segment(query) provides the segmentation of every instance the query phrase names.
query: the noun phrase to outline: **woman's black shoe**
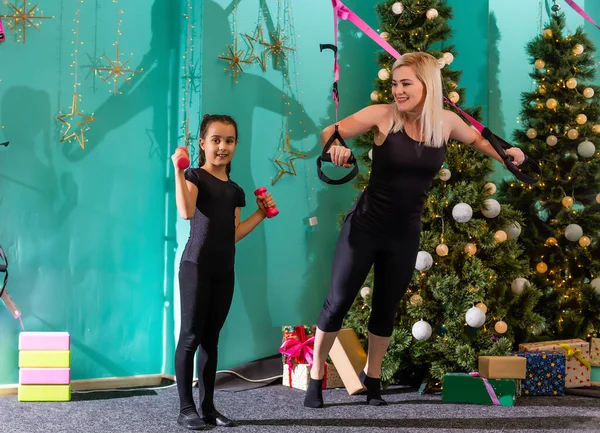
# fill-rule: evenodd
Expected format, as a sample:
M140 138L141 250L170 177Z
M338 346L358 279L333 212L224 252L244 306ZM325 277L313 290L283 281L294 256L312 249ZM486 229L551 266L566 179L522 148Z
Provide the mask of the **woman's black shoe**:
M235 422L215 410L204 415L202 419L203 419L205 423L221 427L235 427Z
M191 430L204 430L207 426L204 420L197 415L197 412L189 415L179 414L177 421L179 425Z

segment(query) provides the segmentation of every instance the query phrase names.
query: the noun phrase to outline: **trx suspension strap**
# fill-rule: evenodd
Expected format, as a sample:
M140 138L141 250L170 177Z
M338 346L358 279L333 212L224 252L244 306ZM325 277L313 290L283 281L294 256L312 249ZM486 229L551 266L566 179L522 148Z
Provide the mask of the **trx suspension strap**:
M321 172L321 161L326 161L324 155L336 138L342 145L347 147L337 130L337 118L339 99L338 85L339 75L339 66L337 60L337 45L338 19L344 19L350 21L394 58L398 59L401 55L386 41L357 15L339 0L331 0L334 12L334 35L335 45L321 44L321 50L328 48L334 50L334 75L333 96L336 103L336 129L334 134L327 143L323 150L323 154L317 160L318 173L320 178L327 183L333 183ZM496 135L488 128L477 121L445 97L444 102L453 107L478 130L485 139L489 141L493 148L503 161L506 167L516 178L525 183L532 184L538 183L542 175L541 169L536 161L526 155L523 163L520 168L514 165L512 157L506 154L505 150L514 147ZM345 183L355 176L351 174L333 184ZM355 162L352 155L349 163ZM353 172L359 168L355 165Z

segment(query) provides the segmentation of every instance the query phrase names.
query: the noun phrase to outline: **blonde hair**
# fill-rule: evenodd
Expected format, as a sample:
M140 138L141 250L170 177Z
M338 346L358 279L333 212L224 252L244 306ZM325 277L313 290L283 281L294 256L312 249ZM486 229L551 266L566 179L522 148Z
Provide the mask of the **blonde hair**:
M441 78L441 74L438 62L432 55L422 52L406 53L396 60L392 68L392 74L398 68L404 66L410 66L419 80L425 88L425 99L420 117L421 129L420 133L423 138L423 145L431 147L439 147L443 146L445 141L444 137L442 120L443 110L443 96ZM392 101L393 109L393 121L392 132L397 132L404 129L404 124L407 118L405 113L398 110L396 103Z

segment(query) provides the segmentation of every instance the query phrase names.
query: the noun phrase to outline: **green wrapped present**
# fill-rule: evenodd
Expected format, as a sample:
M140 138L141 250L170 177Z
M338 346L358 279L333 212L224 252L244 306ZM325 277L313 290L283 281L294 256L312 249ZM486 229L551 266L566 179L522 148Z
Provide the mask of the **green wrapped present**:
M442 401L452 403L464 403L488 405L509 406L514 406L516 401L518 388L518 381L513 379L488 379L479 377L477 373L450 373L444 375L442 379Z
M600 386L600 366L592 366L591 369L591 385L594 386Z

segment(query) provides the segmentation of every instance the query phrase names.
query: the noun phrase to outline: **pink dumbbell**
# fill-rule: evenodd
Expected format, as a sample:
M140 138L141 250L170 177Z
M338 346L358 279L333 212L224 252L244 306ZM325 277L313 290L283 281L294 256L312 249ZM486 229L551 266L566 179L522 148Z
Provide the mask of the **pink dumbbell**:
M274 207L267 207L266 210L266 214L267 218L272 218L279 214L279 211ZM262 199L264 198L267 191L266 187L263 186L258 188L254 191L255 196L256 196Z
M189 153L188 149L185 147L179 147L177 148L184 151L186 155L184 156L180 156L177 160L177 166L180 170L184 170L188 168L190 164Z

